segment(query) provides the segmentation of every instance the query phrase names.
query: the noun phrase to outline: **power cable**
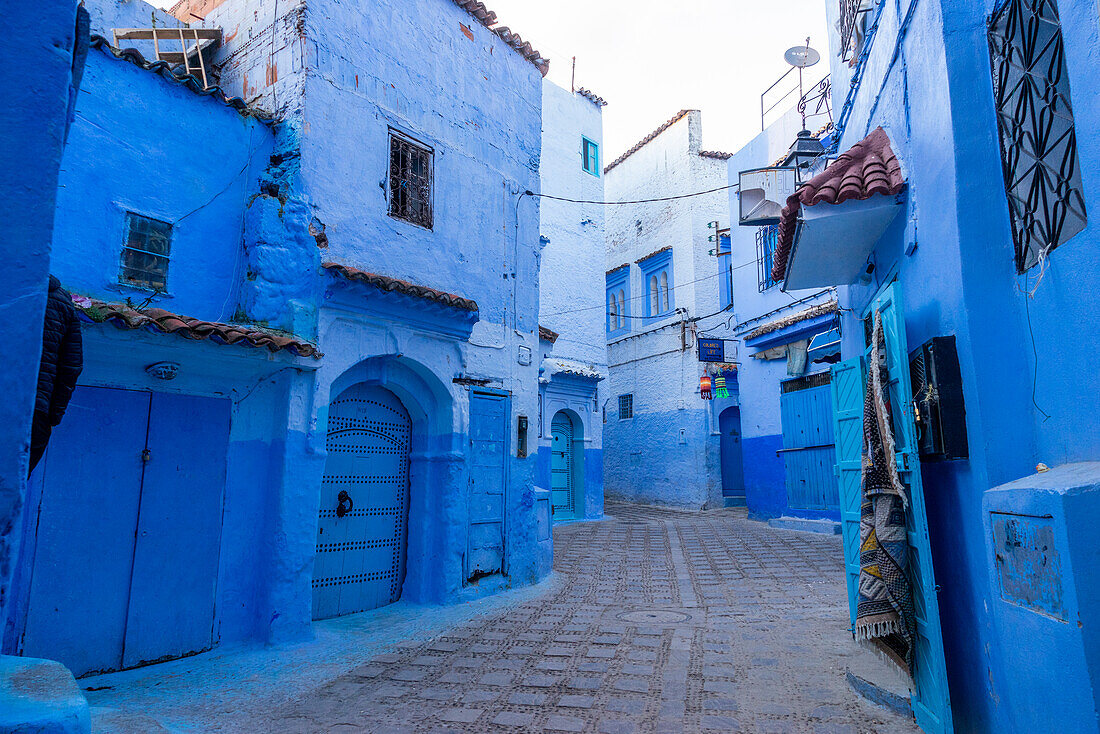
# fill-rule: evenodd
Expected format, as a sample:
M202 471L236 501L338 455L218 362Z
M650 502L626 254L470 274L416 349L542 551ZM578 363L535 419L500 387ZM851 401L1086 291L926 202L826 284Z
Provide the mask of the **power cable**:
M725 186L703 191L671 196L646 199L622 201L584 200L580 200L533 192L529 190L524 191L522 195L526 195L570 203L613 206L614 205L627 205L670 201L706 195L735 188L739 188L739 184L730 184Z

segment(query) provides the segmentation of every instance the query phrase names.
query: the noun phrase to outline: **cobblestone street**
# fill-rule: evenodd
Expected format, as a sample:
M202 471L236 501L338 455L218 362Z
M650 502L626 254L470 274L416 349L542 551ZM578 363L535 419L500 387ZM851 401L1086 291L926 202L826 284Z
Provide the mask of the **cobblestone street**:
M846 659L859 653L847 630L840 538L772 529L733 510L691 514L627 505L609 505L605 522L567 525L555 529L556 571L567 578L558 591L451 630L431 642L400 647L254 721L255 731L482 732L494 731L641 732L917 732L915 725L864 701L850 690L845 679Z

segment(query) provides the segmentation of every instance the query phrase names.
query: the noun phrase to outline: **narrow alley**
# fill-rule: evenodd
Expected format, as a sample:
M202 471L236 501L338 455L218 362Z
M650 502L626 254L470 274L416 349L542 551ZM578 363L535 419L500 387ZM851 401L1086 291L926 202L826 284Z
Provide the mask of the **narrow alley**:
M201 674L203 680L223 680L226 689L203 692L207 706L177 706L157 690L165 681L163 673L135 679L136 670L82 681L93 708L93 728L99 731L152 731L152 719L133 716L145 712L176 730L299 732L469 732L473 731L678 732L693 731L854 733L917 732L912 721L864 701L847 684L845 670L853 658L867 655L848 634L839 537L774 529L745 519L743 509L689 513L611 502L604 522L559 525L555 530L555 572L548 591L447 628L429 641L402 642L306 693L291 680L256 681L268 694L240 696L247 708L228 710L213 703L232 696L234 656L223 657L221 675ZM384 609L344 619L360 628L371 628ZM184 668L203 663L183 660L168 665ZM288 702L281 693L297 689Z

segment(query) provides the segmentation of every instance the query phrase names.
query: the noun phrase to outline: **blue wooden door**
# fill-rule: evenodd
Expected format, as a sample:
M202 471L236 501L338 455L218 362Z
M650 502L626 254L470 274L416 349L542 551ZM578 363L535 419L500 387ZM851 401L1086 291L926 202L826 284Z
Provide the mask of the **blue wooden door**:
M80 386L52 440L43 467L43 489L38 518L35 557L22 654L60 660L77 675L135 666L150 661L174 658L207 649L213 645L214 612L230 414L228 400Z
M834 431L836 458L836 474L838 483L845 569L851 625L854 630L860 565L860 531L863 433L864 361L862 356L832 366L832 394L834 409Z
M470 580L504 572L506 462L508 439L508 399L506 395L493 393L472 392L470 396L470 450L468 460L469 484L468 507L469 517L466 577Z
M893 409L894 433L899 472L909 491L911 510L907 513L910 574L913 585L917 632L915 644L913 674L916 690L911 700L918 725L929 734L949 734L953 729L936 587L932 562L925 501L921 476L910 378L908 353L900 291L896 283L887 287L872 303L871 313L881 312L885 343L886 369L889 379L889 398Z
M22 655L59 660L77 676L93 672L116 670L122 667L130 584L141 490L142 462L150 404L150 393L80 386L74 393L63 422L55 429L43 465L43 491L38 515L35 560L26 615Z
M719 416L721 477L722 481L723 496L741 498L745 496L740 412L739 408L731 407L724 410Z
M575 487L574 434L572 422L566 414L560 412L553 418L551 430L552 441L551 452L551 493L552 510L555 520L573 519L575 513Z
M322 619L373 609L397 601L404 581L408 533L410 417L398 398L388 391L375 385L357 384L341 393L330 405L327 438L327 458L321 487L313 586L313 618Z
M803 383L796 381L785 382L781 396L781 415L783 434L783 450L788 506L794 509L835 510L840 504L834 472L833 421L830 387L827 382L828 373L799 379L811 382L812 386L801 389L790 389Z
M123 667L132 667L167 658L176 658L212 647L216 587L221 540L223 499L231 410L230 400L224 399L152 393L144 478L142 484L124 650Z

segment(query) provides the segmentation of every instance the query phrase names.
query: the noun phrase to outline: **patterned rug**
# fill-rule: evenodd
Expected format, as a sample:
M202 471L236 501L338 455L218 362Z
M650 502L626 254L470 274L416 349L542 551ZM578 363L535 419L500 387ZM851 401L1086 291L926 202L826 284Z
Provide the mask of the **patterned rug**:
M883 333L880 314L875 312L873 326L873 344L864 409L864 439L861 488L862 492L860 531L860 568L855 632L857 640L870 642L905 670L911 672L915 625L912 589L908 574L908 546L906 532L907 493L897 471L892 425L880 360L883 354Z

